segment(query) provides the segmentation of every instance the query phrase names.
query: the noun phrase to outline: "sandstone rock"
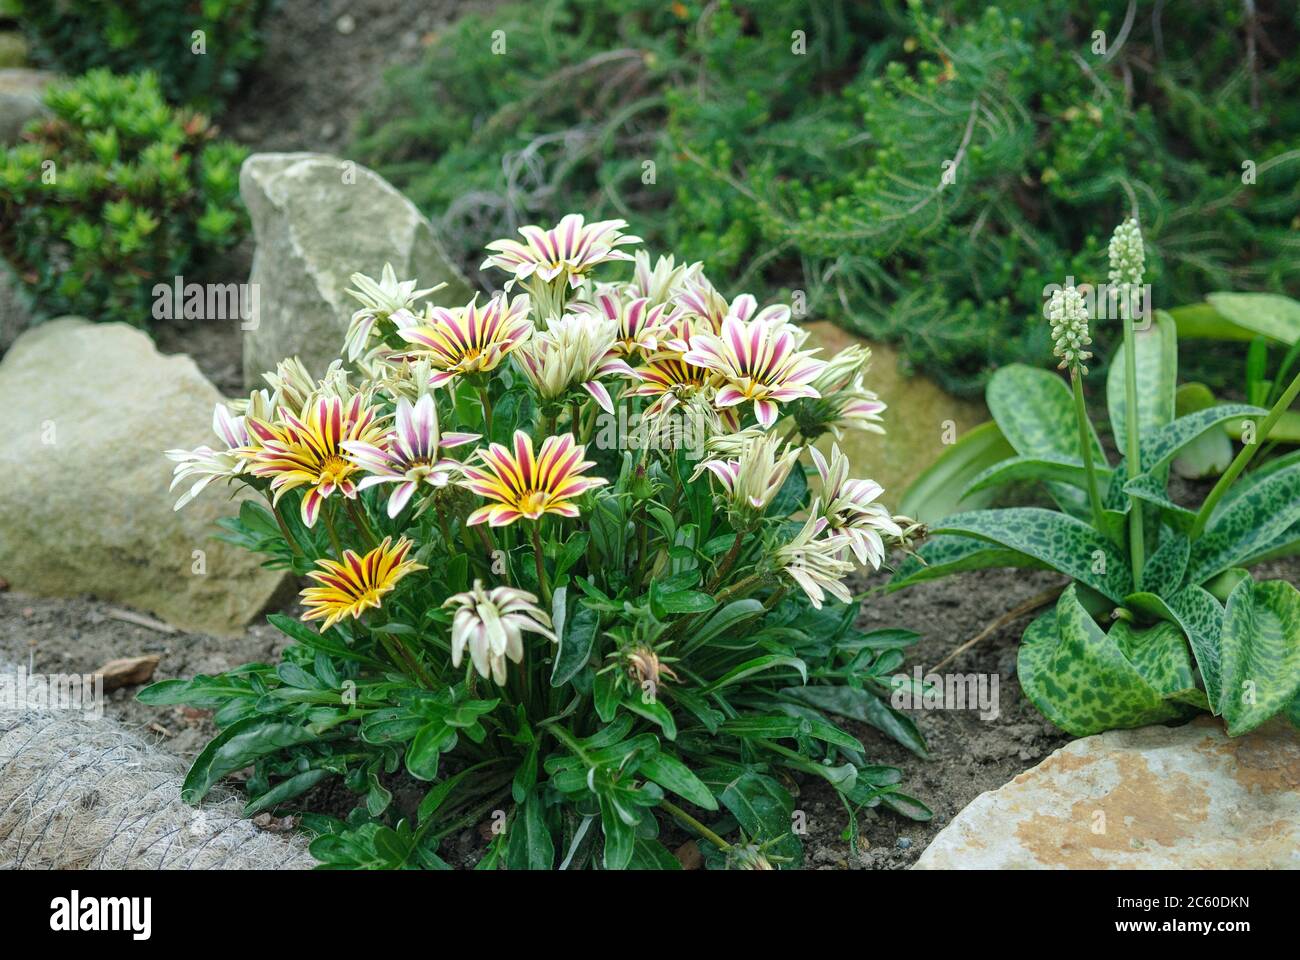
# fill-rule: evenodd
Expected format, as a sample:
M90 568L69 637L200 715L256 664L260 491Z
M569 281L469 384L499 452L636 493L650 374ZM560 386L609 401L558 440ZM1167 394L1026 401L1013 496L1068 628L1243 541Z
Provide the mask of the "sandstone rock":
M28 59L28 45L22 34L16 31L0 31L0 68L20 68L26 66Z
M0 69L0 146L11 145L18 142L20 132L29 120L50 113L42 100L45 87L56 78L55 74L45 71L30 69Z
M0 364L0 408L6 424L0 441L0 573L17 591L56 596L87 594L145 609L180 627L212 633L236 633L266 605L285 577L260 567L260 557L212 539L215 520L239 509L217 486L179 512L172 510L177 495L169 490L171 466L162 451L210 442L211 409L221 398L188 356L161 356L144 333L123 324L91 324L76 318L63 318L37 326L18 339ZM205 572L194 572L200 558Z
M345 292L355 271L378 277L385 263L391 262L399 279L417 278L423 287L446 281L448 285L431 297L442 305L464 304L472 295L471 288L448 258L427 219L403 195L371 170L326 155L307 153L264 154L249 156L241 169L241 194L251 215L256 245L250 281L259 285L260 317L256 328L244 334L244 377L249 386L261 385L261 374L286 357L297 355L316 376L339 354L348 321L358 304Z
M905 376L898 371L898 353L888 345L868 341L825 321L805 324L810 334L807 347L822 347L821 357L829 357L854 342L870 346L873 356L865 384L888 406L883 416L886 435L847 430L839 445L854 467L853 476L871 478L885 487L884 503L896 509L899 499L909 484L945 450L944 437L950 420L956 437L989 418L983 403L953 397L924 376ZM816 446L828 452L833 439L827 436Z
M1074 741L996 791L981 794L936 836L914 867L918 869L1114 868L1233 869L1300 868L1300 736L1286 724L1270 725L1238 738L1227 738L1218 719L1203 718L1176 729L1156 726L1091 736Z

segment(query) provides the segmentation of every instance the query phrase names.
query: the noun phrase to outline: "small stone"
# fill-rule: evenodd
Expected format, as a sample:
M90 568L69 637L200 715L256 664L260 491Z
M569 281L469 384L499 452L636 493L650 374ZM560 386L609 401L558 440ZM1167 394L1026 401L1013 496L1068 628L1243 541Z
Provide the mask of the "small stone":
M912 840L907 837L900 837L896 839L896 844L899 849L909 849L912 845Z
M350 35L356 30L356 20L351 14L344 14L336 20L335 26L338 33L345 36Z

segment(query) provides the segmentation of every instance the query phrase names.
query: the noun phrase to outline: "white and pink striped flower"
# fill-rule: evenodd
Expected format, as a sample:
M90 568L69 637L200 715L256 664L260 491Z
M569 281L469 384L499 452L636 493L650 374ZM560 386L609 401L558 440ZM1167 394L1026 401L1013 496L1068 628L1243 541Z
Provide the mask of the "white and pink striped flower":
M432 307L417 323L399 323L398 335L414 347L409 359L427 358L433 369L428 386L438 387L459 376L489 372L496 368L504 357L521 345L534 331L529 315L529 299L525 294L508 300L505 295L496 296L480 307L476 297L463 308Z
M720 483L731 510L741 514L748 514L766 509L781 488L799 458L800 448L787 446L782 450L782 440L773 433L749 435L741 441L740 449L735 459L710 459L700 463L692 477L692 481L706 470Z
M727 382L717 391L716 404L724 408L753 400L755 416L763 427L770 428L777 420L778 404L804 397L818 397L820 393L810 384L827 364L811 355L816 351L798 351L794 332L780 317L788 315L788 308L768 308L756 314L751 298L747 295L737 298L737 306L753 319L744 320L739 312L724 317L720 336L697 332L690 337L689 350L683 357L684 361L718 372Z
M608 413L614 413L613 399L601 379L615 375L635 380L637 375L620 356L617 347L618 324L602 314L585 316L568 315L552 320L546 330L535 334L516 354L518 364L544 404L562 402L570 391L581 387Z
M822 483L821 498L825 505L822 515L833 533L844 537L860 563L878 569L886 556L883 535L896 539L902 537L903 531L887 508L875 500L884 492L880 484L868 479L852 479L848 478L849 462L837 446L833 445L830 465L816 448L809 449Z
M632 261L632 255L616 247L640 243L640 238L621 233L628 223L620 219L585 223L581 214L567 214L554 228L547 230L535 225L522 226L518 232L525 240L501 239L488 244L487 249L495 252L484 260L479 269L494 266L514 275L506 285L508 291L516 281L526 281L534 277L546 283L559 279L573 288L581 286L592 268L602 263L617 260Z
M222 478L231 479L245 472L248 458L240 452L250 446L250 440L243 416L236 416L225 404L217 404L214 409L212 428L224 446L219 448L203 445L193 450L175 449L165 451L165 456L176 463L170 490L197 477L193 484L176 502L174 509L179 510L198 495L211 481Z
M400 398L397 403L395 429L378 444L357 440L344 441L341 445L351 461L369 474L357 484L358 491L384 483L397 483L390 495L387 507L388 516L396 518L422 484L437 489L445 487L458 473L461 465L455 460L441 456L441 450L475 442L481 435L469 433L440 433L436 407L432 395L425 394L413 407L408 399Z
M667 332L680 315L680 310L668 303L652 304L651 298L644 296L625 296L610 285L597 292L592 302L579 302L571 304L569 310L576 315L597 318L612 322L616 331L613 348L624 358L638 354L649 356L659 349L659 337Z

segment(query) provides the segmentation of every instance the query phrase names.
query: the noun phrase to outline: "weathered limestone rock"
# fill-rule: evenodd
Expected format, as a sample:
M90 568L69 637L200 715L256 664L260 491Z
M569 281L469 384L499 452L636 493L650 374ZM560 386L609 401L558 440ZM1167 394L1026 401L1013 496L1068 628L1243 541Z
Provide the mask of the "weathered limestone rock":
M21 68L0 69L0 146L18 143L19 134L28 121L36 117L49 114L42 100L45 87L56 78L55 74L45 71Z
M839 445L854 467L853 476L872 478L886 489L882 501L895 509L906 487L945 450L945 435L951 440L989 418L983 403L953 397L923 375L905 376L898 371L897 353L892 347L865 340L828 322L821 321L803 325L810 332L807 348L822 347L821 357L828 358L854 342L870 346L873 355L865 386L876 392L887 407L883 417L886 434L882 435L860 431L846 431ZM827 437L816 445L828 453L833 438Z
M180 627L212 633L236 633L269 602L285 576L260 568L261 557L212 539L215 520L238 510L217 484L178 513L172 509L178 494L167 490L172 466L162 451L210 443L212 408L222 398L187 356L162 356L144 333L123 324L92 324L77 318L63 318L37 326L20 337L0 363L0 407L6 424L0 439L0 574L16 591L57 596L87 594L145 609Z
M1242 737L1228 738L1218 720L1202 718L1179 728L1156 726L1086 737L1070 743L996 791L981 794L935 837L916 864L915 869L1120 868L1225 869L1300 868L1300 735L1287 724L1276 722Z
M470 286L448 258L427 219L399 192L370 169L326 155L305 153L250 155L241 169L241 194L250 212L256 243L250 281L258 285L260 316L257 327L244 333L244 377L249 386L261 385L261 374L286 357L297 355L316 376L339 354L350 315L360 306L345 292L355 271L378 277L385 263L391 263L399 279L417 278L424 287L444 281L449 285L431 296L434 302L445 305L466 304L472 295Z

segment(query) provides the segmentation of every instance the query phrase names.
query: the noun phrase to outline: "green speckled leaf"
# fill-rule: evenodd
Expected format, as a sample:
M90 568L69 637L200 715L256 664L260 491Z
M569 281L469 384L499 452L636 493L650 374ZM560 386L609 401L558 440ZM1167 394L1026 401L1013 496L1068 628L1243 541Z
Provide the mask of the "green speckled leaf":
M1047 564L1018 552L993 546L985 541L968 537L936 535L927 540L918 551L918 556L908 556L899 565L889 584L890 592L925 581L938 579L961 571L1001 567L1049 569Z
M1207 299L1216 311L1234 324L1289 345L1300 339L1300 302L1282 295L1263 293L1217 292L1208 295Z
M1180 587L1185 573L1190 552L1190 542L1185 534L1166 529L1158 547L1147 560L1139 578L1141 589L1159 594L1172 594Z
M1220 714L1220 647L1224 608L1214 596L1199 586L1193 585L1170 597L1168 606L1189 639L1213 713Z
M1127 558L1113 542L1084 522L1062 513L1040 508L1013 508L959 514L945 519L936 527L935 533L960 534L990 541L1008 549L1033 557L1093 588L1117 603L1134 588Z
M1175 399L1177 372L1177 336L1174 321L1164 311L1157 311L1148 329L1136 331L1134 335L1138 408L1139 435L1145 447L1153 431L1173 421L1175 413ZM1122 343L1113 353L1107 379L1107 405L1117 447L1121 452L1126 450L1127 427L1125 385L1125 349Z
M1287 708L1300 690L1300 590L1281 580L1258 583L1243 579L1229 597L1224 618L1221 643L1222 712L1229 735L1236 736L1256 728L1275 714Z
M1175 700L1201 710L1209 710L1205 692L1197 686L1194 665L1187 639L1179 627L1166 621L1144 629L1117 619L1108 633L1124 654L1151 687L1167 700Z
M1018 363L998 369L992 376L986 391L987 404L1002 433L1020 456L1031 458L1047 458L1083 462L1071 392L1062 376ZM1087 495L1072 486L1053 481L1048 483L1049 492L1062 508L1079 517L1088 515ZM1099 441L1090 427L1095 463L1104 467L1109 464Z
M1239 565L1248 558L1269 547L1300 519L1300 462L1271 474L1234 499L1229 507L1217 512L1202 536L1194 542L1189 564L1188 583L1201 583L1228 567Z
M963 493L963 497L984 490L1009 483L1029 480L1062 483L1087 492L1087 474L1082 462L1059 457L1026 457L1018 456L1003 461L983 471L972 480ZM1098 480L1103 491L1110 475L1110 469L1097 466Z
M1125 483L1123 488L1125 493L1159 508L1158 516L1182 532L1190 532L1195 520L1195 513L1175 503L1168 498L1166 482L1150 475L1144 474Z
M1021 640L1017 669L1022 689L1050 721L1075 736L1085 736L1111 729L1135 727L1177 718L1184 712L1178 704L1166 702L1126 657L1114 639L1104 633L1078 601L1073 586L1063 593L1054 612L1038 617Z

